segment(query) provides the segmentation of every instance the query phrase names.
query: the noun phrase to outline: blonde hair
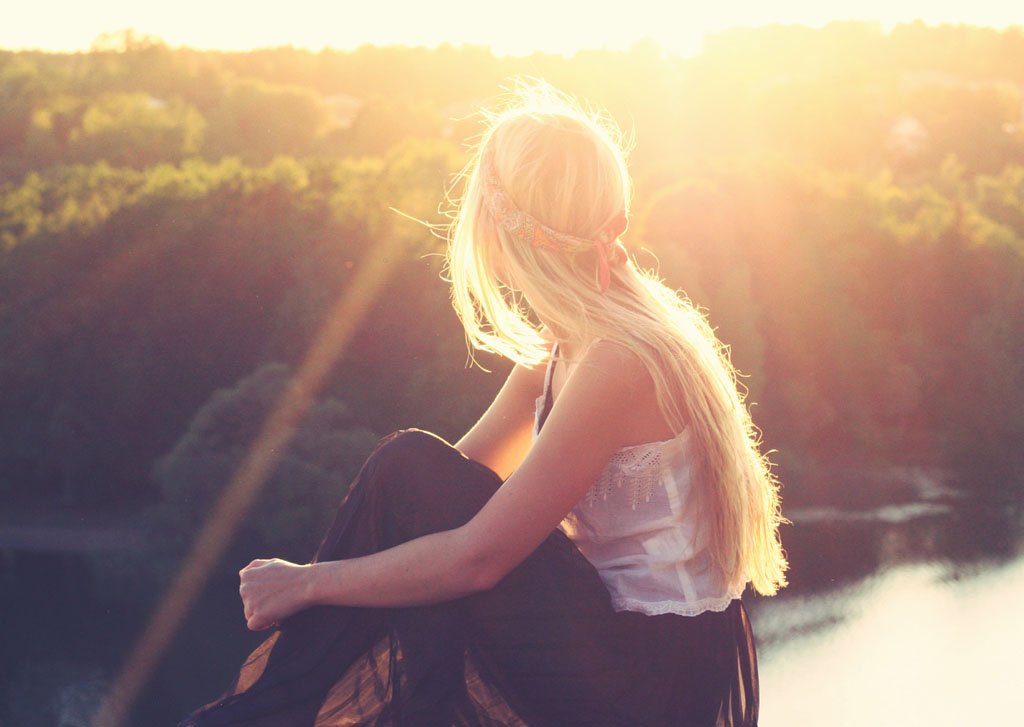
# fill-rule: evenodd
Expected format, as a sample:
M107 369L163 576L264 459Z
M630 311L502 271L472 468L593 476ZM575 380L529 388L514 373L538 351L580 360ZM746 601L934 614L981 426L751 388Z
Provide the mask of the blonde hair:
M785 584L786 561L778 534L781 518L778 487L742 397L727 348L718 341L703 315L686 299L664 285L652 272L641 270L631 257L611 269L611 285L603 294L597 282L599 261L593 247L569 250L525 243L497 224L485 198L482 163L485 149L503 188L518 208L551 228L583 239L594 239L616 214L628 210L632 191L619 130L608 118L586 111L544 83L519 88L512 102L499 112L487 113L487 127L461 177L465 186L450 229L447 262L454 304L472 348L490 351L531 367L549 358L549 341L536 319L547 325L558 339L579 345L599 338L626 346L642 361L653 380L661 413L676 433L690 425L698 451L695 473L703 522L709 527L710 554L731 585L743 585L748 579L759 593L769 595Z

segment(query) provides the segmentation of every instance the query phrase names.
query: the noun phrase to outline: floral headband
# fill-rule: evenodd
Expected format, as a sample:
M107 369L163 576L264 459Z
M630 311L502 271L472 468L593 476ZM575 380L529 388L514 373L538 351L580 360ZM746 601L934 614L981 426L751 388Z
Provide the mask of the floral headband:
M546 246L557 250L576 252L593 246L598 254L600 291L604 293L610 285L610 267L614 264L624 264L627 259L627 253L617 238L627 230L628 222L625 211L620 211L603 228L596 238L592 239L578 237L552 229L517 207L502 186L495 167L492 152L488 150L483 157L483 181L486 201L497 223L515 237L534 246Z

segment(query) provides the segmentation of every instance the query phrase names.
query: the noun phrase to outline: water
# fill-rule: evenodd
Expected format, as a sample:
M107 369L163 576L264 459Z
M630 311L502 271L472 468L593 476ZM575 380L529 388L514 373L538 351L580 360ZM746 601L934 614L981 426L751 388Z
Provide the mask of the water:
M1019 508L985 507L969 502L955 492L933 488L912 502L856 510L831 507L802 508L785 513L795 522L782 535L792 563L791 586L776 598L748 600L759 648L762 727L915 727L954 727L993 724L1024 724L1016 696L1024 679L1024 536ZM7 683L0 682L0 719L5 727L2 699L7 698L11 725L85 724L106 687L116 662L104 648L124 636L125 624L144 615L125 612L105 615L92 601L92 589L79 581L85 565L63 553L47 558L22 556L16 577L20 602L7 613L7 621L24 625L4 644L19 654ZM183 713L208 696L195 675L187 678L173 656L165 667L168 681L156 684L142 709L149 716L138 724L170 724L162 716ZM225 612L237 618L237 595L231 587L224 594L230 607L194 613L180 639L202 649L200 635L216 632ZM218 653L227 671L236 664L220 643ZM78 604L68 613L66 603Z
M895 566L855 583L816 595L781 597L756 603L753 621L760 643L761 727L793 727L825 725L832 727L875 727L927 725L931 727L1021 723L1019 693L1024 674L1024 556L1006 563L962 567L947 561Z

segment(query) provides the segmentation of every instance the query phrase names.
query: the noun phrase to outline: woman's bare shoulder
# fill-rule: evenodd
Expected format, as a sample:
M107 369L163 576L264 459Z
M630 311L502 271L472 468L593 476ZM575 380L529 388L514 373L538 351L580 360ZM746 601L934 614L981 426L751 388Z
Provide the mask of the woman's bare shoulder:
M619 380L623 386L644 388L645 383L651 383L653 389L653 381L642 359L629 347L621 343L605 339L599 339L592 343L587 350L581 363Z
M595 373L608 379L609 383L624 394L623 401L626 407L620 414L627 424L630 434L628 445L671 439L675 434L665 420L658 402L658 396L654 380L643 359L630 347L621 343L603 339L591 345L583 362Z

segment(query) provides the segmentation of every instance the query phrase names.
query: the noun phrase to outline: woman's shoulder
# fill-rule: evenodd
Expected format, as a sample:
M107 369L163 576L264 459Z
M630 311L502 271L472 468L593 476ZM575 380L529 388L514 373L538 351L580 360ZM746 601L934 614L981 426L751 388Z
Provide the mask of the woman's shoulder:
M580 364L591 368L592 373L607 380L608 385L622 392L622 401L626 401L626 410L621 413L631 432L630 441L626 445L633 445L671 439L677 434L666 422L659 405L657 388L651 372L643 357L628 345L608 339L598 339L590 345Z
M642 358L630 347L625 344L604 338L593 340L582 357L581 363L597 369L607 375L613 376L619 379L623 385L640 385L644 380L649 381L653 384L650 373Z

